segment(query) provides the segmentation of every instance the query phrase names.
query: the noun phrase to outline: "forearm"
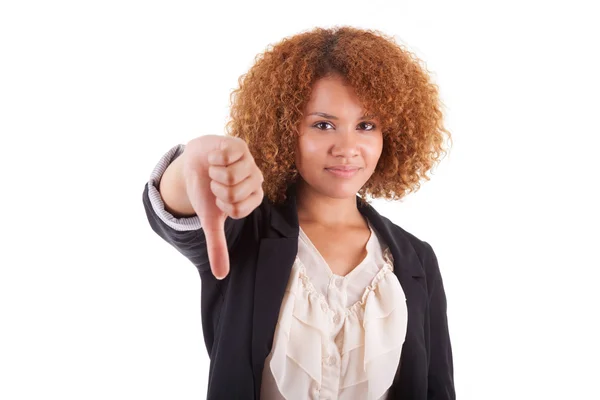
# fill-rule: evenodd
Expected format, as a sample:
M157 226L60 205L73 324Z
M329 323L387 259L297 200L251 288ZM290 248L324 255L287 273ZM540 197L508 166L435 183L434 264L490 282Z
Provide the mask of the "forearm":
M165 209L167 211L177 218L186 218L196 215L187 194L185 183L182 171L183 163L183 158L181 154L169 164L160 181L159 187L159 191L164 203Z

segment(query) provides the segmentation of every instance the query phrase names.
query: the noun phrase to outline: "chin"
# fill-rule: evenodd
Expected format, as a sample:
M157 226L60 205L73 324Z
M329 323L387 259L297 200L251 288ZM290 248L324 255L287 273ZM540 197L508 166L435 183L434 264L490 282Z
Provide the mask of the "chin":
M343 199L354 198L362 187L367 182L362 182L362 179L353 179L349 180L337 179L323 179L323 176L316 176L308 181L302 176L302 184L310 187L312 191L316 192L323 196L336 199Z
M318 191L322 194L328 197L338 199L345 199L355 197L360 189L356 184L352 184L349 182L345 184L333 184L318 188Z

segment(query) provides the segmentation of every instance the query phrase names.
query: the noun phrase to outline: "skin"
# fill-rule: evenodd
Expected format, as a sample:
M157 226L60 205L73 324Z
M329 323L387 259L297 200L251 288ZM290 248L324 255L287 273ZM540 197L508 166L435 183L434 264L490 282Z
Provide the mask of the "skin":
M298 216L300 225L329 265L333 273L345 275L365 257L366 251L364 247L371 234L366 221L358 210L356 202L356 194L372 175L382 152L383 139L379 121L375 118L360 119L365 113L353 89L345 84L340 76L331 76L319 80L314 84L310 99L305 108L296 150L296 164L300 177L298 184L297 202ZM359 171L351 178L339 178L325 169L338 164L348 164L360 167ZM326 113L332 116L309 115L316 112ZM340 240L349 246L339 246Z

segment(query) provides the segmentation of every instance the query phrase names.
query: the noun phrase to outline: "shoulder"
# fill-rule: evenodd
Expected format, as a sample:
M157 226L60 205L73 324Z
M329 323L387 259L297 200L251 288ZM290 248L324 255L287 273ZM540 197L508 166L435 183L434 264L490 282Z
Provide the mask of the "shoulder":
M414 251L417 256L420 263L428 278L433 278L439 271L436 254L431 244L422 238L409 231L382 215L380 215L383 222L386 227L392 235L395 240L408 244Z
M431 251L431 247L428 242L418 237L414 234L405 229L399 225L395 223L385 216L379 214L384 224L393 235L400 240L404 240L409 242L415 249L420 256L428 251Z

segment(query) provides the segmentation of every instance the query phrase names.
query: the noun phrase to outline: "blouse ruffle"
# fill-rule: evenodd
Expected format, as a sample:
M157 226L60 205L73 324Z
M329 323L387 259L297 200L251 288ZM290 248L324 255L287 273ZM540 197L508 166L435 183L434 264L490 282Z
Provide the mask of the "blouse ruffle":
M339 350L341 366L339 399L343 398L343 389L363 384L366 399L379 399L384 396L391 385L398 367L406 332L407 316L406 298L399 281L393 273L393 264L388 248L384 253L385 263L365 289L362 298L344 311L344 323L335 341ZM268 363L272 376L280 393L286 399L307 398L298 392L298 388L313 388L314 398L318 398L318 392L323 383L322 371L323 363L327 364L326 351L323 347L324 339L330 335L326 328L333 314L324 297L312 284L300 259L296 258L281 307L279 320L275 331L274 344ZM352 392L356 395L355 387Z

